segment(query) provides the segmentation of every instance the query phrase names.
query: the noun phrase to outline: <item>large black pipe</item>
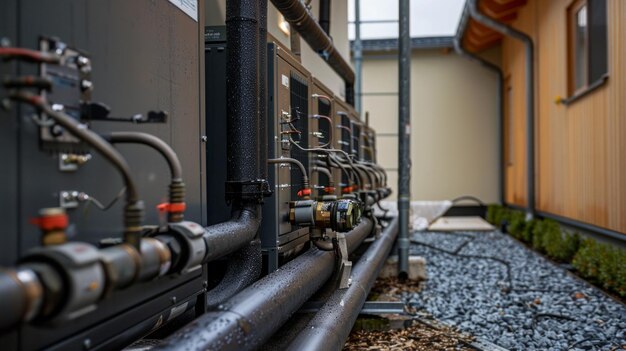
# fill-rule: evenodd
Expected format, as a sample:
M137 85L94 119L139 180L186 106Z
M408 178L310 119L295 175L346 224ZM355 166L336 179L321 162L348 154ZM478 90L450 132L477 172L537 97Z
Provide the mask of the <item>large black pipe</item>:
M322 28L309 13L305 5L299 0L271 0L274 5L289 23L291 27L295 28L304 40L308 43L310 47L326 60L333 70L344 80L346 91L346 100L349 104L354 105L354 91L355 75L350 65L341 55L337 50L328 34Z
M469 0L468 4L471 17L478 22L504 35L517 39L524 43L526 51L526 79L526 113L527 111L526 122L527 185L527 214L534 217L535 211L535 170L534 135L534 46L532 38L526 34L511 27L495 20L481 13L478 8L478 0Z
M462 44L462 40L469 22L469 12L468 5L466 4L455 36L453 41L456 53L461 56L477 63L496 74L497 84L497 113L499 126L498 130L499 150L499 177L500 203L505 204L505 166L506 168L504 149L505 144L504 135L504 111L503 107L504 87L504 76L500 67L465 49Z
M411 81L410 83L411 69L410 14L410 0L400 0L399 7L399 122L398 165L399 169L398 180L398 200L399 222L398 249L398 273L401 278L406 277L408 273L409 239L408 240L409 225L410 189L410 174L411 170L410 149L411 120L410 107L411 102L410 93Z
M262 266L262 256L260 240L254 240L247 246L236 252L228 259L226 271L224 276L218 285L207 293L206 309L213 310L233 296L247 287L254 282L260 277Z
M268 165L266 161L268 159L267 112L267 27L267 17L268 5L267 0L259 0L259 86L259 153L260 179L268 179Z
M396 217L385 230L381 237L372 244L358 262L352 272L352 284L348 289L336 290L294 341L290 345L288 350L341 350L382 267L395 241L398 231L398 221Z
M335 264L335 253L321 250L313 248L269 275L256 282L221 305L220 311L207 313L166 339L156 350L245 350L258 348L289 319L296 310L305 302L331 277ZM353 252L371 232L373 227L373 221L364 218L355 229L345 235L349 252Z
M226 8L226 29L228 41L227 65L227 181L230 185L227 193L238 191L239 187L246 188L260 179L259 128L259 23L259 0L228 0Z

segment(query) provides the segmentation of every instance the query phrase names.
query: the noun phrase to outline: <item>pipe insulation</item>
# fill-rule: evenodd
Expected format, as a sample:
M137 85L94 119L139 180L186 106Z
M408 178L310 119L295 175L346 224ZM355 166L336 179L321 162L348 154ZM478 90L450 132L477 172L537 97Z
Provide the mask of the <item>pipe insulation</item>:
M355 74L350 65L341 55L335 47L331 38L311 15L303 2L296 0L270 0L289 23L309 45L313 50L317 52L344 81L346 88L346 102L352 105L354 104L354 94Z
M334 270L336 259L334 253L313 248L250 286L221 305L218 311L207 313L166 339L154 350L247 350L257 348L270 338L292 315L300 307L330 278ZM373 227L373 221L364 218L357 227L346 234L348 251L353 252L371 232Z
M290 345L288 350L300 351L305 350L341 350L356 320L367 297L394 244L398 231L398 219L394 218L379 239L373 242L357 263L352 272L352 285L347 289L336 290L294 341Z

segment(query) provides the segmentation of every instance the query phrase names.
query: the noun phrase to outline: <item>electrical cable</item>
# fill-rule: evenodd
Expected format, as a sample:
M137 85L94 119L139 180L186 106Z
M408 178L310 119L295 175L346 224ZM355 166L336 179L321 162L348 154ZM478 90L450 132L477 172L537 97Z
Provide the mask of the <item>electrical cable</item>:
M79 193L79 201L86 201L88 205L85 208L85 212L87 211L89 203L95 205L99 210L103 211L107 211L123 196L126 190L124 186L118 193L107 205L103 205L100 201L93 197L85 193Z
M21 48L9 47L0 47L0 57L2 57L6 60L15 59L19 59L37 63L59 64L62 61L60 56L35 50Z

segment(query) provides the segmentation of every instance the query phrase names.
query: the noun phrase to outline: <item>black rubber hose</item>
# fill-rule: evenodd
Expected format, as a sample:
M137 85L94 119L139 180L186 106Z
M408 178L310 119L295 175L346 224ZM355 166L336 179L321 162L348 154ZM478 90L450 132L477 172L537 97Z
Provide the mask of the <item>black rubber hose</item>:
M305 167L301 162L296 159L292 158L288 158L282 157L283 158L269 159L268 158L268 163L272 164L289 163L296 165L300 170L302 174L303 187L305 188L309 188L309 180L307 171Z
M174 150L165 142L159 138L150 134L139 132L113 132L102 136L103 138L114 144L119 143L134 143L148 146L159 152L166 160L169 166L171 174L171 179L169 187L169 200L170 204L185 204L185 185L182 178L182 166L178 157ZM184 216L184 211L168 211L168 222L179 222L183 220Z
M159 138L150 134L139 132L111 132L113 133L101 135L103 138L114 144L121 143L134 143L146 145L158 151L166 160L170 168L172 180L177 179L182 179L182 167L179 158L173 149L165 142Z
M36 108L44 113L69 132L93 148L113 165L119 172L122 176L126 189L126 203L124 217L124 222L125 228L124 239L126 243L130 244L139 250L140 241L142 228L141 225L143 218L143 203L139 200L138 191L135 183L132 178L130 168L126 160L117 149L96 133L85 128L76 120L70 116L62 112L53 110L40 96L26 92L15 92L10 95L11 98L28 104Z

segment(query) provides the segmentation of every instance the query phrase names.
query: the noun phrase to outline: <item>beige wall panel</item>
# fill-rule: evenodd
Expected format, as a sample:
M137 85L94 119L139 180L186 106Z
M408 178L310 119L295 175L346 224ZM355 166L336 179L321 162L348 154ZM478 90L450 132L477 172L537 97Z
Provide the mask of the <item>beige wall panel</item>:
M412 151L412 174L411 183L413 200L444 200L467 194L475 195L488 202L499 202L498 172L499 168L498 122L496 107L496 76L476 64L461 58L452 53L446 55L439 50L415 51L412 60ZM364 92L397 92L397 57L389 56L388 58L366 57L364 64ZM363 99L364 109L370 111L370 124L380 133L397 133L397 95L381 96L365 95ZM397 162L397 137L391 137L394 142L382 141L383 137L378 136L378 159L384 166L396 168ZM397 181L389 183L396 192Z
M380 165L386 169L398 169L398 136L377 136L377 160ZM397 186L397 184L392 184L393 187Z
M363 110L370 113L370 126L379 134L397 134L398 130L398 97L395 95L375 96L373 95L363 96Z

